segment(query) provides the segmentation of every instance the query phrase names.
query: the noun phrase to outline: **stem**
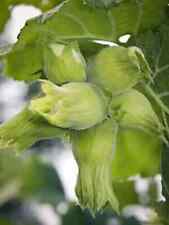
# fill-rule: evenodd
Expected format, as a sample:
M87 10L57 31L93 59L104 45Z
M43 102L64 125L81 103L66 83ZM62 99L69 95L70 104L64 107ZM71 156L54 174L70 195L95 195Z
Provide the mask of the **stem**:
M150 86L146 85L144 87L147 92L156 102L160 107L162 110L164 112L169 115L169 109L163 102L160 98L153 90Z
M153 98L160 107L162 112L163 120L165 128L166 129L164 129L167 135L167 137L164 136L166 135L161 135L160 137L167 146L169 146L168 138L169 136L169 132L168 125L167 121L166 114L169 115L169 109L163 102L160 98L153 90L150 86L146 85L145 86L144 85L145 89L149 95Z

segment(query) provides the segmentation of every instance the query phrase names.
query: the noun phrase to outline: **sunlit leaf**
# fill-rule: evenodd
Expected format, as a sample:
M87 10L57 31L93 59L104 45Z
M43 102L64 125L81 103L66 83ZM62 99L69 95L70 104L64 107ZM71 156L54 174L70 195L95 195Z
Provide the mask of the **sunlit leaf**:
M28 148L38 141L44 139L59 138L63 138L66 136L67 132L68 131L49 125L47 122L33 114L29 111L29 110L25 109L23 111L18 114L10 120L0 126L0 148L1 150L8 149L13 149L17 151L20 151Z

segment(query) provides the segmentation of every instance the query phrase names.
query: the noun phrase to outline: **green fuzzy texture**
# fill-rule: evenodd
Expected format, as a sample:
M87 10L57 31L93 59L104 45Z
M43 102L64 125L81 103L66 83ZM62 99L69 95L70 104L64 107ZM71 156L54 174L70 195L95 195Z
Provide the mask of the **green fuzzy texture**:
M111 108L112 117L118 121L121 126L125 127L134 128L138 128L143 130L147 130L147 131L160 133L161 129L161 126L158 118L152 107L151 103L149 101L143 94L138 91L134 89L131 89L131 90L123 94L113 97L112 99L110 108Z
M85 81L86 79L86 63L84 58L80 51L79 47L77 42L72 42L66 45L62 44L54 43L49 44L48 46L44 48L44 72L46 76L47 76L49 80L57 84L63 84L67 82L76 82Z
M127 48L117 46L119 47L107 47L101 50L94 58L90 60L88 68L89 77L89 81L96 84L100 86L105 90L113 95L116 95L124 92L129 89L133 87L140 81L144 79L150 79L150 69L145 59L143 54L139 48L133 47Z
M66 128L76 129L77 130L86 129L95 125L102 122L106 118L108 100L102 91L94 85L88 83L76 82L69 83L62 86L57 86L50 82L45 80L41 80L40 83L42 93L37 97L31 100L29 108L32 112L36 113L44 118L51 124L59 127Z
M80 205L84 208L88 208L94 213L104 208L108 203L117 213L119 207L118 202L114 193L112 182L112 166L113 154L112 147L116 139L116 134L117 130L115 125L113 128L111 121L107 120L101 124L87 130L79 132L75 132L72 136L72 140L73 150L75 157L79 167L79 174L76 188L76 192L79 200Z

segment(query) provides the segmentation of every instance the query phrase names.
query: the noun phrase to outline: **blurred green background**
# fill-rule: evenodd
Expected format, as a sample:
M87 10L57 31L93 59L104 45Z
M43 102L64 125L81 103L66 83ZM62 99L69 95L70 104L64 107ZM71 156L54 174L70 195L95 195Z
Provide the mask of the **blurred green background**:
M78 206L76 196L74 190L78 171L77 166L71 151L71 147L58 140L50 140L46 141L41 141L35 144L32 148L20 155L16 155L6 151L0 153L0 225L131 225L152 224L161 225L158 219L155 212L151 210L148 206L151 202L162 199L161 193L160 176L156 177L155 181L150 179L141 179L139 176L125 182L119 182L115 184L115 191L119 199L122 210L122 216L118 216L108 209L98 214L94 219L87 210L83 210ZM6 121L22 109L34 91L31 86L31 90L24 82L16 82L10 79L4 78L2 72L2 64L0 64L0 122L2 123ZM0 46L16 42L18 33L25 23L27 19L41 14L40 6L36 4L38 8L28 5L20 4L8 10L9 16L4 10L3 5L6 2L3 0L0 6L0 15L4 14L4 18L9 17L5 26L0 34ZM163 222L168 225L168 220Z

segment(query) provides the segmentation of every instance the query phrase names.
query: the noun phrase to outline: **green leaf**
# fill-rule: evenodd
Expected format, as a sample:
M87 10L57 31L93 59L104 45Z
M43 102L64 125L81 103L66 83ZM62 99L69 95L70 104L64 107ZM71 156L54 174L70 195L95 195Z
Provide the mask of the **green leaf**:
M147 187L146 190L138 191L137 192L136 186L138 183L139 179L134 179L134 178L130 180L131 179L117 180L113 181L113 185L115 193L119 202L120 208L120 209L124 209L126 207L135 205L139 205L143 207L151 207L159 201L159 185L155 179L151 177L152 178L146 179L146 183Z
M13 46L13 44L5 44L7 45L0 46L0 61L2 57L3 58L4 55L8 54L11 50Z
M161 141L155 136L157 135L150 134L138 129L121 128L118 134L117 141L117 148L114 154L113 166L112 171L114 179L117 178L121 179L137 175L139 174L143 176L151 176L156 174L159 173L160 167L160 161Z
M17 48L13 49L9 54L7 57L7 60L5 64L5 68L4 73L7 74L17 80L24 80L24 78L27 79L25 75L29 74L30 73L29 79L31 80L35 80L39 78L41 76L42 72L42 59L41 57L42 53L40 48L35 43L34 45L30 45L25 49L19 49L19 51L17 51Z
M13 149L17 151L20 151L28 148L38 141L44 139L59 138L63 138L67 135L67 131L50 125L44 120L33 114L26 108L10 120L0 126L0 149Z
M10 16L10 9L11 5L12 7L19 4L25 4L32 5L39 8L44 11L48 10L52 8L64 0L50 0L46 1L38 0L1 0L0 9L0 32L2 32L6 23Z
M135 34L136 32L156 26L164 20L165 14L166 0L161 1L161 0L154 1L150 0L146 0L141 8L135 1L125 1L110 9L108 11L104 9L93 9L89 7L81 1L77 0L66 1L63 5L50 12L32 20L28 21L20 34L18 41L10 53L7 54L6 59L6 65L5 74L12 77L17 80L25 80L27 81L36 79L41 76L40 71L43 71L43 49L44 45L54 42L67 42L71 40L99 40L116 41L120 35L128 33ZM83 44L83 48L85 48L85 44ZM138 26L138 21L139 23L139 29Z
M0 151L0 168L1 172L0 181L0 206L7 202L11 199L16 198L16 195L17 197L21 185L20 184L20 174L23 168L23 163L21 159L14 154L15 153L10 151L6 150L8 151Z
M6 22L10 15L10 13L8 9L8 4L6 0L1 0L0 9L0 31L1 33L3 29Z
M12 183L13 184L14 184L16 180L19 175L20 171L20 167L22 164L19 160L19 159L13 152L6 150L8 151L0 151L0 168L1 172L0 181L0 188L3 188L4 185ZM3 195L2 189L1 192L0 199L0 203L2 202L3 198L2 199ZM5 197L10 198L10 193L7 197L6 195Z
M40 202L47 203L54 205L59 202L65 200L64 197L64 193L62 185L58 176L54 168L49 164L43 162L37 157L32 157L29 159L25 160L21 178L23 184L20 190L20 195L19 193L20 198L27 199Z
M159 219L162 224L163 225L169 225L169 202L167 201L165 202L161 202L157 204L156 209L157 214L158 212Z
M62 185L56 172L54 168L50 165L42 161L41 157L35 156L30 155L24 158L13 153L13 151L0 151L0 167L1 171L0 182L0 204L3 204L8 201L12 199L16 199L24 201L27 200L31 200L43 203L47 203L55 205L59 202L64 200L64 193Z
M114 3L118 2L118 0L84 0L84 2L86 2L88 4L93 7L106 8L111 7L113 4Z
M165 197L165 198L169 200L169 162L168 164L169 156L169 147L165 145L163 148L161 159L161 168L162 178L163 194Z
M128 1L123 1L119 4L116 7L116 5L109 10L109 17L111 18L112 24L114 24L116 28L116 33L118 37L127 34L133 34L135 35L143 31L143 30L147 30L157 26L162 23L165 19L165 9L167 6L168 1L166 0L155 0L157 1L149 0L138 1L132 0L126 0Z
M0 224L7 225L14 225L10 220L6 218L1 218L0 216Z
M135 181L124 180L122 181L113 181L113 185L115 193L119 202L120 208L121 209L129 205L134 205L139 204L139 196L136 192L135 187Z
M62 220L62 224L65 225L85 225L89 224L96 225L106 225L110 223L110 224L127 225L144 225L138 221L135 217L131 216L132 217L120 216L115 216L110 209L104 209L104 211L100 213L96 214L96 216L95 217L91 217L91 215L85 210L81 210L78 206L72 205L71 206L70 204L69 209L66 214L63 215ZM111 224L110 222L111 220Z
M164 102L168 107L169 105L169 91L168 93L169 85L169 75L168 77L169 71L169 57L168 53L169 47L169 26L166 24L162 25L157 29L155 30L150 30L146 32L141 34L134 38L130 40L129 44L134 44L142 49L151 67L152 71L152 75L154 82L155 83L151 83L152 88L159 94L159 96Z
M11 76L15 79L20 80L34 80L41 76L39 72L43 70L43 49L44 45L53 42L68 40L72 39L91 38L96 37L104 39L105 36L108 36L111 40L112 32L111 24L108 18L106 12L98 10L95 12L91 13L91 11L78 1L71 1L64 4L60 9L56 9L54 13L45 14L33 20L30 20L22 31L19 37L18 41L6 58L5 74ZM105 26L103 21L107 21ZM102 26L99 25L102 23Z
M16 5L21 4L32 5L39 8L44 11L51 9L55 6L64 1L65 0L50 0L46 1L38 0L5 0L7 1L9 5Z

